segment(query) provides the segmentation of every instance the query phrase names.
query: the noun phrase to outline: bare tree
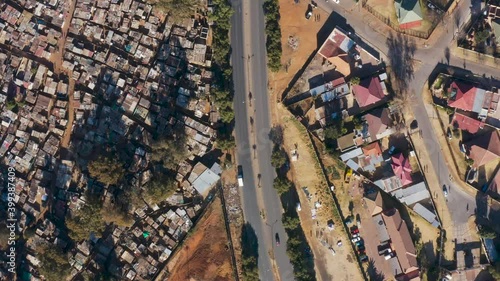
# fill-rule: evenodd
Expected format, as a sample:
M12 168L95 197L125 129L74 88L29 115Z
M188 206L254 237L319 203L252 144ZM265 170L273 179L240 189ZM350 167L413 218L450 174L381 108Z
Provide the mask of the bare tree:
M409 116L412 111L412 106L416 101L416 96L414 90L409 91L398 91L391 102L391 106L395 115L396 119L396 123L400 123L403 125L403 129L406 125L406 121L405 116Z

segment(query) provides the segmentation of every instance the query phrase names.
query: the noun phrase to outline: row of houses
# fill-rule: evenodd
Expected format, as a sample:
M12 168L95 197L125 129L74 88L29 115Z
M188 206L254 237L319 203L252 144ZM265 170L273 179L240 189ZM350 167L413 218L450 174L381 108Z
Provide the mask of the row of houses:
M494 87L489 88L476 82L462 79L444 74L440 74L433 84L433 91L435 96L438 97L437 102L446 107L452 112L447 133L449 140L454 145L458 145L457 149L464 155L460 155L470 161L470 169L466 176L465 181L484 192L491 191L494 197L498 197L498 191L500 160L500 136L499 132L500 124L500 112L498 109L498 104L500 100L500 90ZM487 182L479 181L479 177L480 171L485 171L481 177L485 178ZM452 140L454 136L460 138L459 144L454 144ZM457 135L456 132L462 132Z
M398 108L389 105L392 93L387 75L377 59L377 54L354 34L335 27L319 49L315 58L305 71L308 76L301 79L309 81L308 89L284 100L294 113L300 114L302 122L307 122L308 129L328 146L339 151L340 160L346 164L345 179L349 184L350 188L348 192L354 201L356 195L361 194L364 209L368 210L370 219L363 221L357 218L358 225L350 228L360 228L360 234L366 231L363 243L353 239L359 245L367 244L366 255L375 262L375 266L396 280L420 280L420 269L417 262L416 251L408 227L396 209L386 209L383 203L382 192L393 197L421 216L436 228L440 226L432 200L415 153L405 131L400 129L401 114ZM382 247L390 253L381 258L377 257L377 247ZM322 69L318 75L316 69ZM362 258L366 259L362 249Z

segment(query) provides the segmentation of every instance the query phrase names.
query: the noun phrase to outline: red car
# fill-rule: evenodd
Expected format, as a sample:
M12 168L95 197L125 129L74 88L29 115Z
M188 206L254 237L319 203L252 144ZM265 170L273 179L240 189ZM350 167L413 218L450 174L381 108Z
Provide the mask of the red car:
M354 228L351 232L352 234L356 234L359 233L359 229L357 227L355 230Z

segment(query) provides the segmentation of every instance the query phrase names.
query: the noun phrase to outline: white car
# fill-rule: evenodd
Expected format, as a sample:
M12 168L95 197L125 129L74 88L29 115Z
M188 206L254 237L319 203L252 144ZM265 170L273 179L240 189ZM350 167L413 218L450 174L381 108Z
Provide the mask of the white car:
M301 210L301 204L299 203L297 203L297 207L296 208L299 213Z
M333 0L334 3L339 4L340 1L338 0Z
M357 236L358 237L353 237L355 238L351 239L352 243L355 243L361 240L361 237Z

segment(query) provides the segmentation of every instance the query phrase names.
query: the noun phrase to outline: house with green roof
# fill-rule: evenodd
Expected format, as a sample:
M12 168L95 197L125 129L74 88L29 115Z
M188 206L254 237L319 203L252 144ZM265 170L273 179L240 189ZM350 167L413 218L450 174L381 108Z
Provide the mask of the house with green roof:
M399 23L399 27L403 29L409 29L421 26L423 18L423 14L420 5L419 0L395 0L394 4L397 18Z

